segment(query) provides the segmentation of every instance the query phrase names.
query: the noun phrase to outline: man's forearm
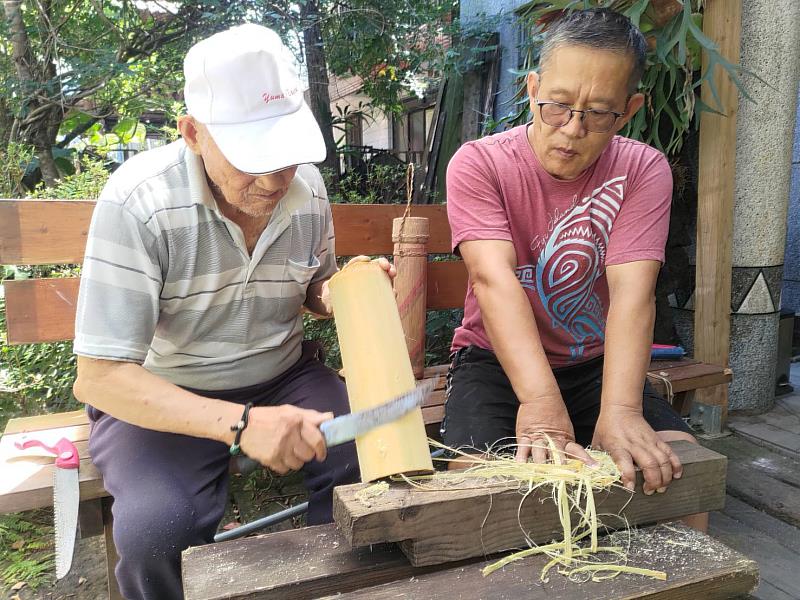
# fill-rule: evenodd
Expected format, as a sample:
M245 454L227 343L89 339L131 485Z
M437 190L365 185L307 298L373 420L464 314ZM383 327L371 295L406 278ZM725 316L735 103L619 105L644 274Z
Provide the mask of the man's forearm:
M611 303L607 319L606 332L603 385L601 407L612 405L640 408L642 401L642 389L649 364L655 315L655 305L653 299L628 301L620 299Z
M483 322L498 358L505 371L520 402L526 402L549 398L560 398L560 392L548 360L544 351L529 301L512 271L493 274L490 280L473 282L473 290L480 306Z
M78 375L74 387L75 394L78 399L118 419L144 428L217 440L228 444L232 442L234 433L229 428L241 418L242 408L233 403L202 397L185 390L151 373L138 364L78 357Z
M328 280L318 281L308 286L306 300L304 304L305 308L316 316L323 318L329 318L332 316L331 309L328 303L328 299L323 297L323 289Z

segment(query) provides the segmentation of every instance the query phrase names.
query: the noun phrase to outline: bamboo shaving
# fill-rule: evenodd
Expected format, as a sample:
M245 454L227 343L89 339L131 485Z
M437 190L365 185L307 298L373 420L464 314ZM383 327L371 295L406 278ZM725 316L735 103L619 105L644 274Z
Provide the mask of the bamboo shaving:
M361 490L354 495L355 499L362 503L366 507L371 507L374 500L382 495L389 490L389 484L385 481L381 481L377 483Z
M597 533L600 522L597 515L594 495L596 491L608 490L613 486L621 487L621 473L608 453L590 449L586 450L597 463L591 467L576 458L562 459L553 442L547 437L547 448L555 459L547 463L517 462L513 457L503 453L489 452L479 456L450 448L432 440L428 441L432 446L444 449L457 457L453 459L436 459L447 462L467 459L473 465L463 470L445 471L429 475L399 478L420 490L439 491L455 487L463 488L474 481L475 487L518 488L522 498L518 515L521 529L521 509L526 498L538 489L550 490L558 511L564 539L544 545L537 545L526 535L530 548L513 553L485 567L482 572L485 577L511 563L532 555L545 555L551 559L540 572L540 580L546 583L553 568L573 582L586 580L586 575L595 582L613 578L623 573L640 575L666 581L666 572L627 566L627 552L623 547L599 547ZM579 545L586 537L589 545ZM573 515L577 515L577 522L573 524Z

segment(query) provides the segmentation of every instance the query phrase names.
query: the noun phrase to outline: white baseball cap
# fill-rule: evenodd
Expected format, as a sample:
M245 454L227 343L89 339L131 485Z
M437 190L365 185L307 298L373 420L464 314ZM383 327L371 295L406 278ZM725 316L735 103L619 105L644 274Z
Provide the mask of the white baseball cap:
M206 126L223 155L239 171L255 174L273 172L293 165L323 161L326 156L326 148L319 126L303 98L304 87L297 75L292 54L274 31L255 24L244 24L216 34L195 44L186 55L184 62L185 85L184 94L188 113Z

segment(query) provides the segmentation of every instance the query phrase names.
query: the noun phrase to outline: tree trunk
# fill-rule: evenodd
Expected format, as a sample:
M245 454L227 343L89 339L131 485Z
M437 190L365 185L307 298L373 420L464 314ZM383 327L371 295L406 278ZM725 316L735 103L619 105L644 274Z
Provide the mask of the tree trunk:
M339 171L338 158L332 128L332 115L330 106L329 83L326 58L322 40L318 0L305 0L301 5L301 21L303 25L303 35L305 58L308 71L310 107L322 131L327 151L327 156L322 166L331 170L334 178L338 179Z
M36 64L26 30L19 0L6 0L3 5L12 46L12 60L15 66L17 76L26 88L35 88L41 86L43 80L55 75L55 65L50 61L43 66ZM44 109L44 114L28 125L21 125L18 133L13 136L33 145L39 161L42 178L47 186L53 186L60 176L52 155L51 148L55 141L60 120L58 106ZM42 108L42 103L32 98L27 104L25 113L30 114ZM41 8L48 9L50 3L45 3Z

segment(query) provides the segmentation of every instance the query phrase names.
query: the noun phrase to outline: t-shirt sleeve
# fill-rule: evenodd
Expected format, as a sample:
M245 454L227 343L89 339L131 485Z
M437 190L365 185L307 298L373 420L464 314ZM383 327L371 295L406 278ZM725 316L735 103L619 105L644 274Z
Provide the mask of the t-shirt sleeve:
M314 175L311 187L316 198L320 204L320 211L323 217L319 236L315 250L316 255L320 265L311 279L311 283L327 280L334 275L338 270L335 251L335 234L331 208L328 199L327 191L321 174L317 168L313 167Z
M512 237L505 205L503 201L498 181L489 163L476 144L466 144L459 149L449 163L446 176L448 219L451 227L453 252L457 252L458 246L462 241L487 240L503 240L512 241Z
M663 263L665 258L665 248L669 229L670 211L673 185L671 169L665 157L660 153L645 165L624 198L618 215L614 222L609 239L606 261L606 265L620 264L643 260L655 260Z
M163 280L159 247L159 237L139 218L133 214L119 200L101 199L96 205L90 226L81 277L75 328L74 352L79 355L102 359L143 363L150 347L159 314L159 300ZM102 194L107 198L114 198L110 182Z
M338 271L335 252L335 235L331 209L329 203L325 199L325 220L322 228L320 240L316 251L320 266L312 278L311 282L323 281L333 276Z

